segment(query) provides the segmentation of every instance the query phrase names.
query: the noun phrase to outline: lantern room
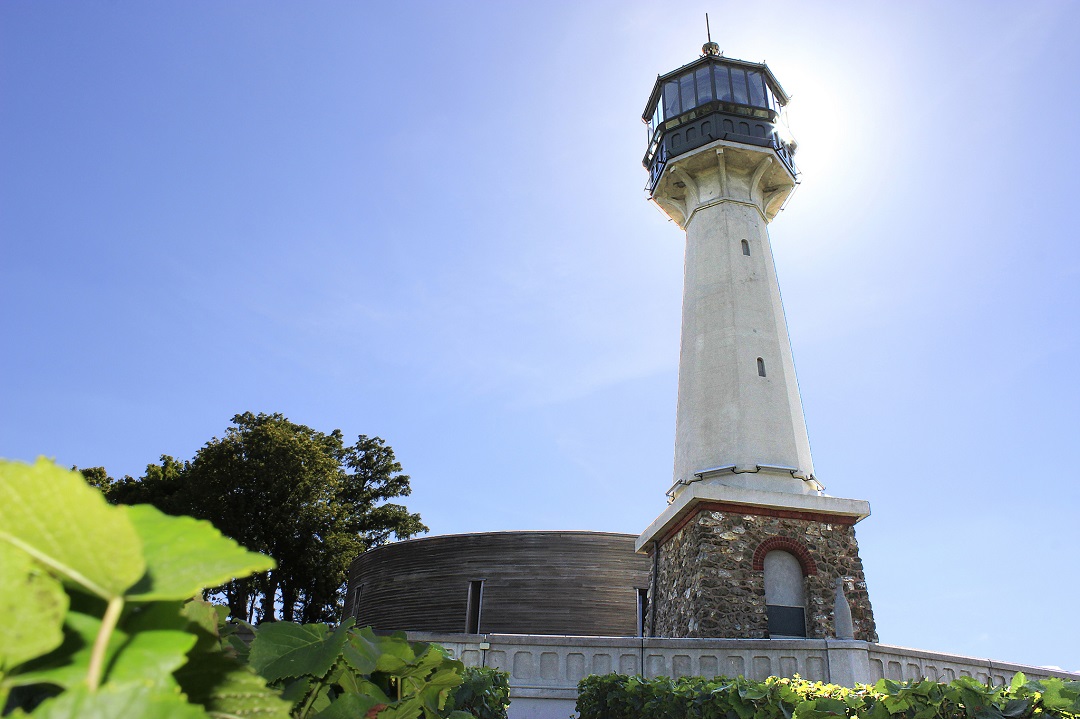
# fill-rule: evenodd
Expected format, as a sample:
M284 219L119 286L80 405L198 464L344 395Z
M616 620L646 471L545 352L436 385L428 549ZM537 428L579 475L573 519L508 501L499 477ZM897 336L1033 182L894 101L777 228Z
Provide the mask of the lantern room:
M796 143L787 135L780 116L789 99L767 65L724 58L713 42L704 47L705 54L697 60L669 73L658 77L642 118L648 129L648 150L642 162L650 174L648 190L653 191L662 174L667 161L717 140L725 140L772 148L791 173L797 174L793 159Z

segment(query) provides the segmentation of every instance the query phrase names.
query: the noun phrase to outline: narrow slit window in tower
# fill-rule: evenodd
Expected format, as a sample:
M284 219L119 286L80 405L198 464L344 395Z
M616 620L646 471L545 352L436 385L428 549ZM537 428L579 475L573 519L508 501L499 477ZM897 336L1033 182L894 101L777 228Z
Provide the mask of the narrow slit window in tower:
M766 373L765 364L763 358L759 357L757 360L757 365L758 375L761 377L766 377Z
M747 239L741 240L742 251L743 255L748 256L751 254L749 245Z
M483 591L483 580L478 580L469 582L466 624L466 633L471 634L476 634L480 633L481 608Z

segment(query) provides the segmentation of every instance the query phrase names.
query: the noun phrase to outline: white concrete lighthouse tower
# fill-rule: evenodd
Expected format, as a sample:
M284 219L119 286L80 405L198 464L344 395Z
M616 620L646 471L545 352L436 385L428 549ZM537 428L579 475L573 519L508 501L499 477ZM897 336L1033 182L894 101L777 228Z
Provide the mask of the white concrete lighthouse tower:
M851 634L860 639L877 640L852 525L870 514L867 502L826 496L815 474L767 227L798 183L793 141L782 134L781 114L789 98L767 66L725 58L711 41L698 60L658 78L642 118L648 123L650 143L644 162L650 174L649 195L686 234L685 269L674 472L667 508L639 538L638 548L653 555L649 623L652 636L766 637L771 636L824 637Z

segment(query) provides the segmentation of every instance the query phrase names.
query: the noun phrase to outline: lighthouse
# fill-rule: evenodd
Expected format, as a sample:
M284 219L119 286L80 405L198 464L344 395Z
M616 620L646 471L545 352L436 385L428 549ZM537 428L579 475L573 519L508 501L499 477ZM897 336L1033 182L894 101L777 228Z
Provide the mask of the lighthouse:
M756 638L799 637L877 639L853 525L870 514L868 502L831 496L815 472L767 225L776 218L800 180L794 159L797 144L787 133L783 110L790 99L767 65L726 58L711 40L697 60L657 78L642 118L648 129L648 145L643 163L648 172L647 194L685 234L684 284L673 478L666 492L667 506L638 539L636 548L652 557L647 624L650 636Z

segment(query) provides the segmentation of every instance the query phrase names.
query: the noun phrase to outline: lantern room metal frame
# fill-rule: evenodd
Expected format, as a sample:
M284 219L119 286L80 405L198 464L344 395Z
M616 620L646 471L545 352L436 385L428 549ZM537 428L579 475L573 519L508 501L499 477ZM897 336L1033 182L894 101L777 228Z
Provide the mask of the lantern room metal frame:
M648 128L648 148L642 163L649 172L648 192L652 195L669 160L717 140L725 140L771 148L794 176L798 174L793 158L797 145L787 132L782 119L783 109L790 99L766 64L725 58L721 55L708 54L657 79L642 117Z

